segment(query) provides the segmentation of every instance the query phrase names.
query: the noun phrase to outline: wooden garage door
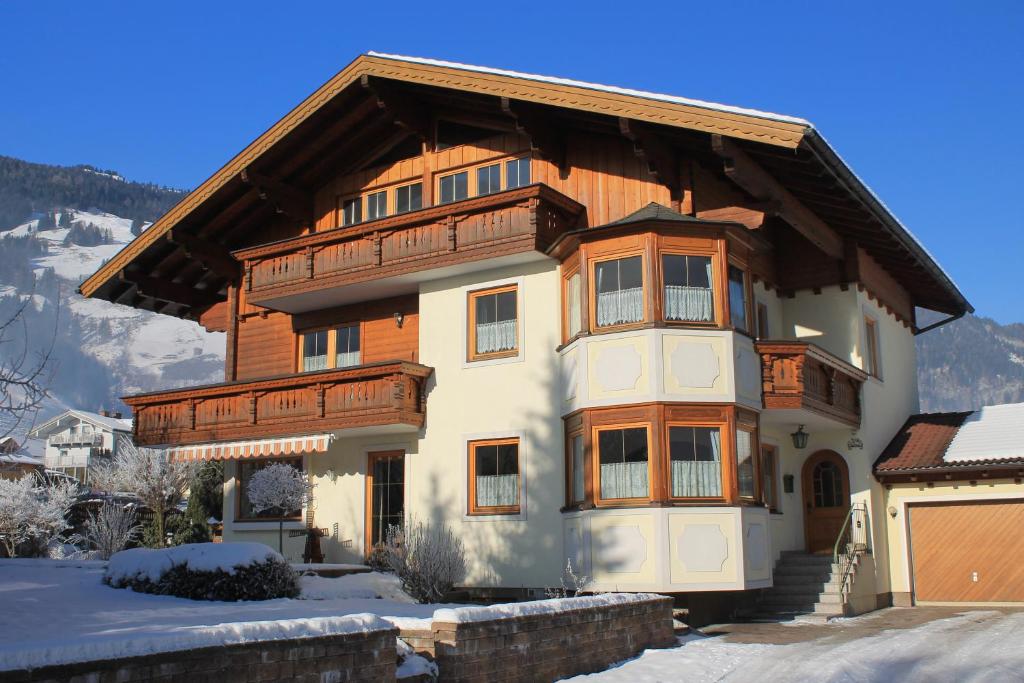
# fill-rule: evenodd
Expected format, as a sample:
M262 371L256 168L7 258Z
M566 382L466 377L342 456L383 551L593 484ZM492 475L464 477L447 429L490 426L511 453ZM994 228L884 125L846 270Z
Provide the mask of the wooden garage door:
M960 602L1024 602L1024 501L994 502L914 505L910 507L911 544L915 601Z

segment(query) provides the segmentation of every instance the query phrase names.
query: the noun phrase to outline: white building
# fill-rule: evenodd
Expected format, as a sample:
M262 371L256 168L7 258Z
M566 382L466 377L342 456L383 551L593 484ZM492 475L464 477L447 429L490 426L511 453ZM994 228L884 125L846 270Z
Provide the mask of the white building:
M44 459L46 469L59 471L74 477L84 484L88 482L89 468L95 464L97 458L108 459L115 455L121 437L131 438L132 423L131 419L122 419L121 414L104 411L97 413L69 409L29 432L29 437L46 440Z

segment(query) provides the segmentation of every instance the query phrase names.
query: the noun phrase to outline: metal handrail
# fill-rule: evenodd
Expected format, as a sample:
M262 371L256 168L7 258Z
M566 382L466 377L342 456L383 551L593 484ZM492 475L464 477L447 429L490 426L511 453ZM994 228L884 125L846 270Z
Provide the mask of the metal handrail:
M840 575L840 593L844 602L851 589L850 583L857 555L867 550L867 506L859 503L851 506L846 515L833 549L833 563L839 567ZM854 527L854 517L862 512L865 538L865 543L857 543L853 537ZM861 520L855 522L860 525Z

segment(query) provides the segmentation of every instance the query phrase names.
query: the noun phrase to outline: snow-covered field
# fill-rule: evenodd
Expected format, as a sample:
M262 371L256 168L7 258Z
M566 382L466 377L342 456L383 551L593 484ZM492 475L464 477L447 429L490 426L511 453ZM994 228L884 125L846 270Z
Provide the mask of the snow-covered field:
M311 635L370 624L375 620L370 616L360 617L358 620L338 620L349 615L375 615L388 620L429 619L438 607L458 607L458 605L418 605L402 592L394 576L368 572L339 578L301 577L303 598L254 602L206 602L151 595L101 584L106 562L0 559L0 670L175 650L205 645L236 643L266 638Z
M813 640L783 645L728 642L725 636L711 637L692 635L680 639L680 647L662 650L648 650L639 657L604 672L567 679L576 683L721 682L794 683L810 681L817 683L1008 683L1024 681L1024 612L973 611L968 608L960 614L912 628L868 631L858 628L858 620L871 619L871 615L840 621L824 628L835 633ZM843 634L844 629L857 629L857 635Z

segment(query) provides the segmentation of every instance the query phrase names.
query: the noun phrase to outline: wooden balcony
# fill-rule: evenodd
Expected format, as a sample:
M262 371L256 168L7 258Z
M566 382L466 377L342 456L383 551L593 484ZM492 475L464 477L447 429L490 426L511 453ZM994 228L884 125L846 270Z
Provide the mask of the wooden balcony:
M292 314L345 302L331 299L331 290L337 299L339 287L385 279L404 284L457 272L454 267L487 260L543 252L562 233L577 227L585 207L547 186L536 184L327 231L233 252L244 268L244 284L248 302Z
M422 427L425 417L424 383L434 369L410 362L395 361L250 381L218 384L127 397L123 399L134 411L134 438L139 445L183 445L207 442L271 437L360 428L378 428L382 431L412 431Z
M813 344L794 341L758 341L755 346L762 359L763 405L767 410L807 410L853 427L859 426L861 419L860 390L867 375L863 371L839 359Z

